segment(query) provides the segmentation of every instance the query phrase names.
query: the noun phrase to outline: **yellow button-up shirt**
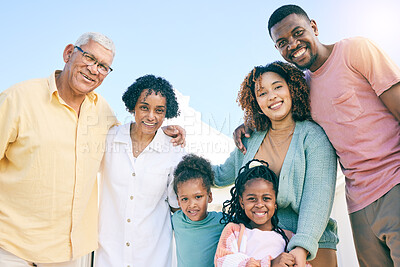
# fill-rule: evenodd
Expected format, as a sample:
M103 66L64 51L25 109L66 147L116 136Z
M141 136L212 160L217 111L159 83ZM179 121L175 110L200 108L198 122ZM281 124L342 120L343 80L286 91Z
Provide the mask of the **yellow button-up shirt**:
M109 128L117 122L112 110L104 99L94 92L88 94L81 106L80 116L59 97L56 85L55 78L59 71L55 71L48 79L37 79L24 82L15 85L0 94L0 243L0 247L26 260L43 263L68 261L86 254L97 248L97 228L98 205L96 177L105 148L105 140Z

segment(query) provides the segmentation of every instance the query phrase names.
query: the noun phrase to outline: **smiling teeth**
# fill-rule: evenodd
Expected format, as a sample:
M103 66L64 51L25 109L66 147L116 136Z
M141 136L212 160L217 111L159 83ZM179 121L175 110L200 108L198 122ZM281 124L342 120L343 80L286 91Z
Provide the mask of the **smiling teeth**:
M304 47L292 54L293 57L296 58L304 54L306 50Z
M87 79L91 81L95 81L86 75L82 73L83 76Z
M271 109L275 108L282 104L282 102L279 102L270 106Z
M149 126L154 126L155 124L154 122L153 124L151 123L142 122L146 125Z

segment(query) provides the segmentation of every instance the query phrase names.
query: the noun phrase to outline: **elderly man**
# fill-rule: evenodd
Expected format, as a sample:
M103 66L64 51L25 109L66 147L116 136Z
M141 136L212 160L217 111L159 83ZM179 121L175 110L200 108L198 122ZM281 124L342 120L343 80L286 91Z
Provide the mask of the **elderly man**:
M63 53L65 65L63 71L55 71L48 79L37 79L19 83L0 93L0 128L3 132L0 136L0 266L77 266L77 258L97 249L97 188L96 175L103 155L105 138L109 129L117 120L107 102L94 91L112 70L111 66L115 52L115 46L110 39L100 33L85 33L73 44L67 45Z

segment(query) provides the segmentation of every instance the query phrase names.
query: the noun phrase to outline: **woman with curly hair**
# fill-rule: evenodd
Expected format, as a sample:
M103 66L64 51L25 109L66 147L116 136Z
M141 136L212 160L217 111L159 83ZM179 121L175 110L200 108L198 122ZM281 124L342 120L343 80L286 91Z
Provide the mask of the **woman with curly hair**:
M251 126L256 130L249 139L244 140L247 152L244 156L239 149L234 150L225 163L219 166L214 166L215 176L215 182L217 186L224 186L232 184L239 169L249 161L253 159L263 160L269 163L269 167L279 178L279 187L277 201L279 208L278 216L281 228L291 231L295 234L288 244L288 250L295 258L297 266L305 266L307 259L314 266L336 266L336 246L338 242L336 221L329 218L332 207L336 182L336 154L324 132L318 125L311 121L309 99L309 89L301 71L294 66L281 62L276 62L263 66L255 67L247 76L241 86L238 96L238 101L245 114L244 119L246 124Z
M100 171L102 180L100 200L99 227L99 248L96 254L96 267L125 266L171 266L172 260L172 231L170 209L179 207L173 187L173 170L184 154L182 148L173 146L170 139L160 128L165 118L173 118L179 114L177 100L171 84L163 78L152 75L147 75L137 79L127 90L122 97L128 111L134 115L134 121L121 126L117 126L110 129L106 143L106 150Z

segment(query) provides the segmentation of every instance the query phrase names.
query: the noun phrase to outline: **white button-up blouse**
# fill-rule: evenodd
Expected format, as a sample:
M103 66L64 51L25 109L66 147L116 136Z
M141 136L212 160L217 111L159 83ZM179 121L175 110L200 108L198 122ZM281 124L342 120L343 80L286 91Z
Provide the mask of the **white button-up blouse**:
M99 227L99 248L96 253L96 267L126 266L171 266L172 252L172 231L170 215L170 207L178 208L177 200L173 187L173 170L184 154L184 150L179 147L173 147L170 142L171 138L165 135L161 129L158 130L153 140L137 158L133 158L132 143L130 136L130 123L113 127L109 132L106 143L106 150L103 160L101 170Z

